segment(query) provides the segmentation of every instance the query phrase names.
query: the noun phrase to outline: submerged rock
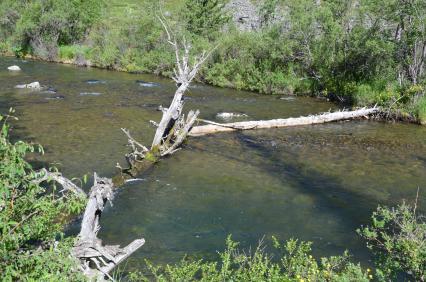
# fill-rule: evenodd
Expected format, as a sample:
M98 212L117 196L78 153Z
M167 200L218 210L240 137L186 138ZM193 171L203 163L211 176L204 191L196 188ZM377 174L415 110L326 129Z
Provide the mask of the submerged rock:
M297 98L289 96L287 97L281 97L278 99L288 101L292 101L296 99Z
M146 82L142 80L138 80L136 81L140 86L147 87L154 87L158 86L158 84L151 82Z
M54 88L49 86L50 87L47 87L44 91L43 89L43 93L50 94L56 94L57 92L58 91Z
M21 68L19 66L15 65L11 66L10 65L7 69L10 71L21 71Z
M65 97L61 95L57 95L59 96L47 97L44 99L48 100L60 100L65 99Z
M229 120L235 118L247 117L249 116L243 113L236 113L226 112L216 113L216 117L225 120Z
M84 81L88 84L104 84L107 82L104 80L98 80L94 79L91 79Z
M29 89L40 90L41 88L41 86L39 82L31 82L33 83L26 84L16 85L15 88L22 89Z
M83 92L79 94L81 95L79 96L98 96L102 95L101 93L97 92Z

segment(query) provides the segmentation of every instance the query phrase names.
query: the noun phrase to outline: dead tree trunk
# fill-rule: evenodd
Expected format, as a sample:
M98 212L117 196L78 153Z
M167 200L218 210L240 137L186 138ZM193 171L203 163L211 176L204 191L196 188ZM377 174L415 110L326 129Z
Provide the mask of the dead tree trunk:
M281 119L250 121L239 122L222 124L205 120L199 120L210 124L207 125L197 126L193 127L189 133L189 136L200 136L208 134L223 132L228 132L240 130L246 130L268 128L289 127L294 126L318 124L341 120L345 120L368 116L379 112L379 108L376 107L372 108L364 108L352 111L342 111L330 113L325 113L317 115L313 115L304 117Z
M128 168L123 169L118 165L121 170L121 175L114 177L112 181L116 184L121 184L125 182L127 178L132 177L149 167L160 158L172 154L178 150L193 126L199 114L198 110L193 110L189 111L186 117L183 113L184 99L184 95L193 79L194 79L202 63L206 60L213 50L209 52L204 51L202 54L191 59L191 45L184 39L178 43L177 39L171 32L167 23L163 18L158 17L165 30L168 41L173 48L175 54L176 64L173 79L178 87L175 93L173 100L168 108L162 108L163 115L159 123L151 121L157 128L150 149L146 147L132 138L129 131L122 129L128 138L129 145L133 150L125 156L128 163Z
M125 247L121 248L117 245L106 246L102 245L102 241L96 236L100 228L100 218L105 206L108 201L112 201L113 195L113 184L111 179L98 177L96 173L94 175L94 184L91 189L87 205L84 214L80 231L77 242L72 250L72 255L80 261L82 270L85 275L90 278L99 279L103 280L105 276L110 277L108 273L115 267L143 245L145 241L143 238L135 240Z
M184 95L189 85L196 75L202 63L207 59L211 52L207 53L204 51L200 56L195 57L191 67L190 57L191 45L183 38L182 43L179 44L174 35L171 33L166 21L159 17L159 19L163 26L166 32L168 41L174 49L176 61L176 67L174 71L173 79L178 87L170 106L166 109L163 109L163 116L157 128L150 150L154 152L158 151L161 157L175 152L184 140L189 131L192 127L199 113L198 110L189 112L187 120L182 113L184 102ZM180 50L180 45L183 49L183 51Z

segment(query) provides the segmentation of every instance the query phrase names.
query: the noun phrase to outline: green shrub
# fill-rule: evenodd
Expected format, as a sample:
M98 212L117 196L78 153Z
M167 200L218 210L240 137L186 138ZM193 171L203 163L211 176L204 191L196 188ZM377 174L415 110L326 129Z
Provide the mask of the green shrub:
M416 117L421 124L425 125L426 123L426 95L425 97L424 95L420 97L415 105L415 113Z
M192 33L198 35L211 39L215 38L218 34L221 29L230 21L230 17L227 15L227 11L224 9L225 5L229 0L185 0L185 9L182 13L185 21L187 30Z
M91 50L90 48L86 46L76 45L64 45L59 47L59 58L62 59L71 60L75 59L79 55L81 55L88 58Z
M299 242L293 239L289 240L284 244L280 244L274 237L274 246L278 249L282 251L282 256L278 259L274 260L264 252L262 244L260 244L253 253L248 253L242 252L237 249L238 243L233 242L229 236L226 243L227 247L224 252L219 253L220 261L218 262L193 261L183 260L178 265L168 265L164 267L160 267L147 263L150 272L147 276L141 273L131 273L129 277L131 281L151 281L150 277L152 277L157 281L295 281L299 282L308 281L369 281L372 277L369 271L363 271L360 266L350 262L347 252L338 257L322 258L320 263L316 261L311 254L311 243L305 242Z
M372 216L372 225L359 229L358 232L363 238L367 240L367 246L376 254L377 268L377 272L379 277L385 280L390 280L394 281L401 272L411 277L416 281L424 281L426 277L426 222L425 217L416 214L416 208L403 203L396 208L388 208L379 206Z
M5 281L19 280L23 281L32 280L41 280L62 281L70 279L83 280L76 264L70 257L68 251L72 240L63 240L61 236L64 224L63 219L82 210L85 200L74 194L58 194L54 186L49 188L43 187L37 181L40 177L24 159L27 153L43 152L42 148L20 141L12 144L9 140L9 126L6 122L13 116L0 116L1 127L0 136L0 272Z

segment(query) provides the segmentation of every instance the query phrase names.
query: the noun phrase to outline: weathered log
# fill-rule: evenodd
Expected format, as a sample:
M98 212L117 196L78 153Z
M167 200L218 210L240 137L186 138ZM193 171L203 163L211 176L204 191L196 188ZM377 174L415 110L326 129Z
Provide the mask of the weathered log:
M164 18L158 17L166 32L168 41L174 49L176 62L176 67L174 70L174 76L172 77L178 87L170 106L166 109L163 109L163 113L161 121L159 123L151 146L151 150L158 150L162 156L171 153L170 147L177 147L175 144L167 144L177 139L179 134L175 131L184 127L177 128L175 125L179 121L184 121L181 119L184 101L183 97L192 80L194 79L201 65L210 55L214 48L208 53L204 51L201 55L194 58L194 63L190 65L190 56L191 46L184 37L180 44L178 42L175 36L169 31L169 27L166 20ZM179 50L181 46L183 50Z
M143 238L135 240L123 249L116 245L112 246L106 246L102 245L102 241L97 237L100 227L99 221L103 210L107 202L113 200L113 184L111 179L98 177L96 173L94 175L94 184L91 189L87 205L85 209L80 232L78 236L78 240L72 250L72 255L80 261L80 265L83 272L88 278L102 279L107 275L109 278L109 273L112 269L138 249L146 242Z
M39 184L45 181L50 181L52 180L56 182L62 186L63 188L62 192L69 191L82 196L87 197L86 193L79 187L76 185L70 180L62 176L63 175L59 172L53 172L49 171L44 168L38 172L38 176L39 176L34 182L38 184Z
M210 124L199 126L194 126L189 133L189 136L199 136L222 132L228 132L240 130L262 129L269 128L288 127L306 125L319 124L336 121L352 119L371 115L379 112L381 110L377 107L372 108L364 108L352 111L342 111L326 113L295 118L249 121L229 123L224 124L203 120L199 120Z

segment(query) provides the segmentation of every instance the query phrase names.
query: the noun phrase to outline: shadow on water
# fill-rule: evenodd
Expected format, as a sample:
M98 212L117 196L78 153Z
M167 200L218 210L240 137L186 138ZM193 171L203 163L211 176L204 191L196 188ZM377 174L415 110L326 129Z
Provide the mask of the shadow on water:
M259 169L264 173L275 179L283 185L290 185L292 189L297 190L297 194L305 194L314 199L313 202L314 209L319 213L333 214L334 217L340 217L339 223L341 228L350 232L346 236L351 238L352 241L343 248L335 246L333 247L330 242L325 243L328 247L324 248L324 242L330 239L310 234L292 234L298 238L304 240L312 241L319 244L313 246L314 253L321 255L337 255L347 249L358 259L366 263L371 257L365 245L356 234L355 231L362 224L366 224L372 211L377 207L377 203L374 203L374 199L367 199L361 194L356 193L352 191L347 191L338 178L329 176L314 169L307 167L305 163L298 160L299 156L289 150L280 150L279 155L275 149L258 139L238 131L234 136L242 146L244 150L249 151L261 156L261 160L257 159L255 161L236 155L190 145L189 148L198 151L208 152L210 154L217 155L224 159L238 162L242 165L250 165ZM268 248L269 252L276 253L274 249ZM271 245L270 238L266 238L266 242ZM315 249L322 249L317 253ZM252 244L249 248L256 247ZM303 226L303 222L298 224ZM285 240L289 238L279 238Z

